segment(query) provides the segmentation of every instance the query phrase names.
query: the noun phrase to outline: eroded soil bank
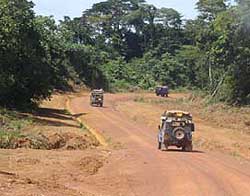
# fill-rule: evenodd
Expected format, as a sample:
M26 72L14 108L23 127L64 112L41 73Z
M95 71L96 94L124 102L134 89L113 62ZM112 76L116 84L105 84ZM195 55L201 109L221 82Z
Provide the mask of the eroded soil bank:
M66 103L68 99L68 95L62 95L58 94L53 96L51 100L42 104L40 109L30 114L21 114L15 122L19 122L23 119L29 119L30 123L23 127L18 134L16 132L12 134L3 136L1 146L5 148L0 150L0 195L22 196L33 195L77 195L93 195L86 190L79 191L70 186L71 183L96 174L105 164L110 153L107 149L103 149L95 137L82 125L75 119L82 114L73 115L66 109ZM8 129L8 131L17 131Z
M211 108L204 109L200 101L190 99L188 94L172 94L168 99L156 97L152 94L106 94L104 108L90 107L88 93L83 93L76 95L54 95L52 100L43 104L40 110L29 117L33 119L31 124L22 129L22 134L26 136L16 143L17 149L0 150L0 195L15 195L19 196L34 195L56 195L125 196L137 196L154 195L160 196L171 195L248 195L250 191L249 183L250 179L249 147L250 141L248 130L248 119L245 110L243 115L239 117L232 111L228 110L229 115L224 114L226 110L215 110ZM167 152L158 151L156 139L159 118L163 111L177 109L187 110L193 113L196 129L194 137L195 149L194 153L184 153L174 148ZM108 146L102 146L86 127L91 127L104 139ZM232 116L236 118L239 124L235 125ZM71 101L66 104L69 96Z

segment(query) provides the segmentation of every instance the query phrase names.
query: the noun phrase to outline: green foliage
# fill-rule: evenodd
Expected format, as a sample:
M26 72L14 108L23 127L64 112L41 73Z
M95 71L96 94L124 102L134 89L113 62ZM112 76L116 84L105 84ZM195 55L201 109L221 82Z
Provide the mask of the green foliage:
M96 51L94 47L90 46L86 46L72 43L74 44L70 44L66 45L66 53L69 60L70 65L72 66L74 71L77 73L78 77L79 78L87 85L93 88L102 88L107 89L107 85L106 78L102 70L101 69L101 65L105 63L107 54L108 53Z
M29 118L24 118L19 114L15 112L0 108L0 148L12 148L13 142L15 140L19 138L23 138L25 137L21 134L21 130L26 127L32 124L32 120Z
M15 148L14 146L14 142L12 142L19 138L24 138L24 136L22 136L20 132L8 132L0 130L0 148L8 149L11 148Z
M201 13L200 17L203 19L208 20L210 21L215 19L218 14L226 10L226 0L199 0L197 3L197 8L200 12Z
M60 48L58 47L59 39L55 36L56 26L52 19L39 17L40 18L35 18L34 12L32 10L33 4L25 0L9 0L11 1L0 0L0 33L1 37L0 46L0 90L0 104L8 106L18 106L33 102L38 102L48 97L59 82L62 70L61 63L63 60Z
M0 108L0 130L4 132L4 131L17 132L18 132L25 127L32 124L32 122L33 122L31 118L27 117L23 118L25 117L21 115L16 112L7 110L7 109Z
M18 107L32 103L37 103L49 97L54 89L69 90L68 80L83 83L92 88L101 88L111 91L133 90L137 88L146 89L152 89L157 85L167 85L171 88L181 88L200 89L210 94L211 99L218 101L225 101L231 104L250 104L250 62L249 58L250 54L250 0L238 0L236 5L232 6L225 0L199 0L196 5L200 15L194 20L188 20L184 23L181 14L172 8L157 8L153 5L149 5L143 0L108 0L94 4L90 9L83 11L83 15L72 19L67 16L57 25L52 17L35 16L33 9L33 3L26 0L0 0L0 105Z

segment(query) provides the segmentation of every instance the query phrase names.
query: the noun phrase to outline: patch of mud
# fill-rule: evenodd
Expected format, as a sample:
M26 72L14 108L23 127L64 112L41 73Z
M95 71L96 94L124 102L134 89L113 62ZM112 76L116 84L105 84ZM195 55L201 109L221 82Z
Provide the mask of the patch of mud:
M99 170L101 168L104 166L104 161L105 161L104 157L98 157L89 156L82 158L79 163L80 168L81 170L89 175L95 175Z
M12 138L11 140L5 141L9 144L4 148L9 149L25 148L34 149L51 150L56 149L77 150L83 150L96 147L99 146L99 142L94 138L87 134L65 133L55 133L51 134L39 133L37 134L24 136L20 138Z

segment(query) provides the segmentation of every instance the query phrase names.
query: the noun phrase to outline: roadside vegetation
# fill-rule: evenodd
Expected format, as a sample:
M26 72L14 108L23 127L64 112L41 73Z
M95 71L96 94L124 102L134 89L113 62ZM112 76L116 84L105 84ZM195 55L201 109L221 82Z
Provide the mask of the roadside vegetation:
M182 110L190 112L193 116L196 129L193 140L195 149L201 149L213 152L219 152L231 155L236 158L240 158L242 160L250 160L250 150L249 146L250 136L250 107L232 107L223 103L212 103L203 98L199 92L195 93L177 93L170 95L169 99L163 98L155 98L154 96L147 94L142 95L140 94L135 95L131 101L126 103L120 103L117 109L127 114L129 118L139 123L146 124L153 129L156 129L156 126L159 122L159 118L164 110ZM132 110L128 108L134 108Z
M238 0L233 4L226 0L217 0L213 1L199 0L196 5L199 15L196 19L191 20L183 18L180 13L171 8L157 8L153 5L148 4L143 0L108 0L94 4L89 10L83 10L83 15L75 18L66 17L57 24L53 17L37 16L33 10L34 5L31 1L23 0L0 0L0 105L10 107L27 108L30 103L37 104L51 95L54 89L70 90L69 81L78 84L84 84L92 88L100 87L110 91L131 90L139 88L144 89L150 89L159 84L168 84L172 89L183 87L202 90L214 100L226 102L235 105L244 105L250 102L249 72L250 40L249 36L250 30L250 0Z
M172 109L188 111L192 113L195 118L198 118L198 120L203 120L205 124L216 127L225 128L236 130L240 134L250 134L250 107L232 107L226 104L220 103L210 103L207 101L207 97L202 97L201 93L197 92L198 93L192 93L186 94L180 98L159 99L155 99L150 97L144 96L136 96L133 100L134 102L141 103L156 105L161 106L163 109L168 110Z
M67 97L63 94L53 94L51 101L44 101L37 110L27 113L23 113L11 111L4 109L0 109L0 159L1 165L0 172L0 176L1 195L46 195L50 194L57 195L94 195L89 193L89 190L83 191L78 191L74 188L71 188L66 185L69 182L78 182L84 184L83 179L96 175L105 164L109 154L99 149L99 143L94 136L90 133L88 129L76 121L76 117L67 110L66 103Z
M15 148L15 141L18 139L24 138L26 136L22 135L21 131L23 128L32 124L32 120L28 118L23 118L19 113L11 111L5 110L7 109L0 108L0 148Z
M11 111L4 109L0 109L0 148L7 149L11 149L24 148L33 149L50 150L55 149L78 150L83 150L99 146L99 143L90 133L84 126L83 124L79 124L70 113L66 110L60 110L46 109L40 108L40 109L32 113L27 114ZM64 131L60 130L63 125L64 127Z

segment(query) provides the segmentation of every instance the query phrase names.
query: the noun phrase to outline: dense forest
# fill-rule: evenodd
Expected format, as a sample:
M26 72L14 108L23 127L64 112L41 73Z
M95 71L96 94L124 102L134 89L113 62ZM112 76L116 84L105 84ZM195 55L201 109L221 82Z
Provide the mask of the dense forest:
M0 0L0 105L14 107L31 103L36 103L49 97L54 89L70 90L69 81L77 83L83 83L91 88L103 88L109 91L130 90L136 88L151 89L158 85L167 84L172 89L182 87L201 90L215 100L237 105L250 104L250 0L239 0L233 4L225 0L199 0L196 5L199 15L195 20L183 19L182 14L171 8L157 8L153 5L149 5L143 0L107 0L93 5L90 9L83 11L82 16L74 18L66 17L58 23L52 17L38 16L33 11L34 4L27 0Z

